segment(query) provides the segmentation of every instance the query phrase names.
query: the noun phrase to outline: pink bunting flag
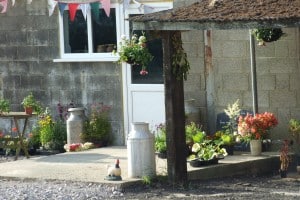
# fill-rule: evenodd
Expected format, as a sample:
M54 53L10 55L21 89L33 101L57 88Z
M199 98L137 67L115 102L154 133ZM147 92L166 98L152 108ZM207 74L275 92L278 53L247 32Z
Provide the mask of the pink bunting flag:
M75 18L78 6L80 5L76 3L71 3L69 4L68 5L69 9L70 21L73 22Z
M105 12L108 17L110 16L110 10L111 4L110 0L101 0L101 3L103 8Z
M0 11L1 13L5 13L7 9L7 6L8 0L0 0Z

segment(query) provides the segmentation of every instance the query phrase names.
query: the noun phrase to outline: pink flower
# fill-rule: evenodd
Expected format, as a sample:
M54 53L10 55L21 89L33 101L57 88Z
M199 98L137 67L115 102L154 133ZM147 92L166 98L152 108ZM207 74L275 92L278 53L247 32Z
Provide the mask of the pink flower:
M147 75L148 73L148 71L144 69L143 69L140 71L140 75Z

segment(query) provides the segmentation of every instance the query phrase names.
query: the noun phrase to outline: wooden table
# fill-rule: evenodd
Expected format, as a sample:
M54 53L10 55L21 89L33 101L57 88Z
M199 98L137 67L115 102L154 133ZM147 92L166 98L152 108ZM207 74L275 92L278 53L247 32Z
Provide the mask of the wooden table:
M14 122L16 129L16 131L18 135L19 142L18 146L16 150L15 160L17 160L21 149L23 150L26 157L27 158L29 158L29 155L28 150L26 144L24 144L24 136L28 121L29 118L34 116L36 115L29 115L24 112L7 112L9 113L4 113L0 114L0 118L11 118L15 121ZM22 130L20 130L19 123L20 120L24 120L24 124L22 128Z

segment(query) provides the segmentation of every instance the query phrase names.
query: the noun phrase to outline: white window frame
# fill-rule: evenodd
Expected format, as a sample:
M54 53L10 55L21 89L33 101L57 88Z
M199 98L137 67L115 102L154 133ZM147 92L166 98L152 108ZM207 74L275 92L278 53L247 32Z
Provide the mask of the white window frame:
M69 53L65 53L64 40L64 35L63 18L61 14L58 15L59 20L59 38L60 54L60 58L52 60L55 62L114 62L118 60L119 56L110 52L106 53L93 53L93 48L92 39L92 31L91 12L88 12L87 17L88 42L88 52L92 52L92 53ZM120 14L121 12L122 6L119 4L113 3L115 4L111 4L111 8L115 8L116 22L116 30L117 44L119 44L119 38L121 38L120 34L122 26L121 24L124 20L124 17ZM68 9L68 6L65 8Z

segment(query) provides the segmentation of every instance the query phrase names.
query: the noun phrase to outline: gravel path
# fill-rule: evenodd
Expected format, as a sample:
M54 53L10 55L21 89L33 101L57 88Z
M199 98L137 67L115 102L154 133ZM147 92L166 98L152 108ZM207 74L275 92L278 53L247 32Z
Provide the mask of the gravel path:
M94 183L62 181L33 180L29 179L12 179L0 178L0 200L67 200L110 199L134 199L138 200L147 199L203 199L207 200L220 199L256 199L254 198L278 200L287 199L300 199L300 175L293 173L289 173L288 178L282 179L279 175L259 177L236 177L193 182L189 183L187 188L179 185L173 186L169 185L162 181L152 182L151 185L140 184L127 188L121 190L117 187ZM1 169L1 162L7 162L13 159L1 157L0 162L0 171Z

